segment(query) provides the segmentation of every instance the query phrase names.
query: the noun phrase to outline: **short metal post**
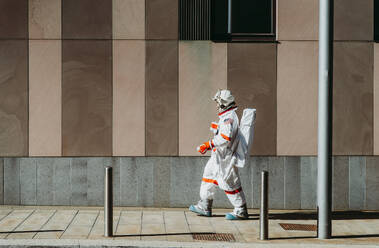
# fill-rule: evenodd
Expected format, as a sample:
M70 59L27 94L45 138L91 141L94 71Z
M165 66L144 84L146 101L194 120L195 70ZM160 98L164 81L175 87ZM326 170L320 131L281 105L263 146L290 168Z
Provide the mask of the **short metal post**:
M266 171L262 171L261 174L261 197L260 218L260 240L268 240L268 172Z
M113 235L113 197L112 176L112 167L107 166L106 168L105 166L105 178L104 203L104 236L107 237L112 237Z

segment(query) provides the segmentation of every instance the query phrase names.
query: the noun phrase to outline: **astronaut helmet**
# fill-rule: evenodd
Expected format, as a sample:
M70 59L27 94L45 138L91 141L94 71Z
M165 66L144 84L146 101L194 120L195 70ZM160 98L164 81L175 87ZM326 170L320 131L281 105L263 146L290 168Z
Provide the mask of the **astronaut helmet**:
M235 106L235 99L230 90L218 90L214 97L211 99L217 102L218 108L219 113L220 113L229 109L234 106Z

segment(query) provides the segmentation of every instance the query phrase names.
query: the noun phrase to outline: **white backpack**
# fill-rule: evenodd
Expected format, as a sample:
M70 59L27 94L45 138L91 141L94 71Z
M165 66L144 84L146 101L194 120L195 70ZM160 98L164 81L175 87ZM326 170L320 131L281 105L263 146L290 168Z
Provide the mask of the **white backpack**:
M243 168L247 162L250 156L250 152L252 143L253 143L254 131L256 115L256 109L250 109L248 108L243 110L243 114L241 118L238 134L238 144L236 149L234 153L237 161L236 166L242 168Z

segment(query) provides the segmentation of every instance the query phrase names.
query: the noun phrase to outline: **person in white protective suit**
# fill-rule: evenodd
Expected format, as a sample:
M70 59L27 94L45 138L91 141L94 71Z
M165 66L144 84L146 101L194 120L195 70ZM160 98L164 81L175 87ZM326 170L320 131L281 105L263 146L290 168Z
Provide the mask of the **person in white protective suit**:
M228 198L234 207L234 211L226 215L226 219L233 220L244 219L248 218L245 196L242 190L241 183L236 165L236 158L233 154L238 143L237 137L239 125L239 120L236 111L235 99L229 90L219 90L213 98L217 102L219 114L219 123L212 122L210 127L214 134L214 138L204 143L197 148L198 152L204 154L211 149L211 156L205 167L200 190L200 201L195 205L191 205L189 208L191 211L204 216L212 217L212 204L215 192L218 187L225 191Z

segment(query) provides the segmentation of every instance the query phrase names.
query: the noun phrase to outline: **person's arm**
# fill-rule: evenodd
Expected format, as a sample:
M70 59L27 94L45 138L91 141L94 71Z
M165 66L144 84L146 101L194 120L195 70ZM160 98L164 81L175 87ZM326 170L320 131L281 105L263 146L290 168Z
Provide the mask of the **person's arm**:
M228 118L224 120L217 126L218 132L217 130L216 134L212 140L208 141L197 147L197 151L201 153L201 154L205 154L208 150L210 150L215 147L220 147L226 145L230 142L231 142L232 136L232 127L233 119Z

